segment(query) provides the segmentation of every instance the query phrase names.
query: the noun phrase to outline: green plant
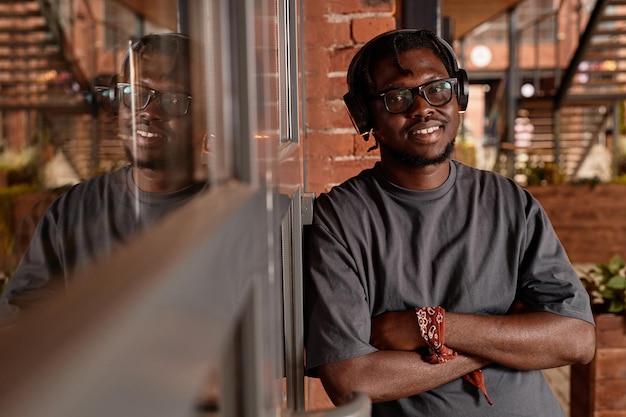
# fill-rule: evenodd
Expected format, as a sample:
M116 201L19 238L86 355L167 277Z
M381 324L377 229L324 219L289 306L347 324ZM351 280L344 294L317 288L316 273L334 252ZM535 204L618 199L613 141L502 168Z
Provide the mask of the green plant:
M550 162L533 162L535 161L529 163L526 167L521 170L521 173L526 175L527 181L527 185L547 185L549 184L556 185L564 183L564 175L559 171L554 163Z
M626 313L626 265L623 259L620 255L615 255L606 264L598 264L582 272L580 277L582 282L590 296L593 310L597 312L622 313Z

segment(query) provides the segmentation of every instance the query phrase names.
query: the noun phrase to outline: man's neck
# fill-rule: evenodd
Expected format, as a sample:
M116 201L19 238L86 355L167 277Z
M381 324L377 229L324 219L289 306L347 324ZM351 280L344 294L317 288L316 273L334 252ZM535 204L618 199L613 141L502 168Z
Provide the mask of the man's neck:
M442 163L419 168L398 164L396 160L389 164L381 160L381 167L384 175L389 181L401 187L414 190L429 190L434 189L440 186L446 181L449 176L450 170L450 161L447 160Z
M141 191L152 193L164 193L178 191L190 185L193 181L192 173L185 170L179 170L175 173L170 170L159 170L144 168L132 167L132 174L135 184Z

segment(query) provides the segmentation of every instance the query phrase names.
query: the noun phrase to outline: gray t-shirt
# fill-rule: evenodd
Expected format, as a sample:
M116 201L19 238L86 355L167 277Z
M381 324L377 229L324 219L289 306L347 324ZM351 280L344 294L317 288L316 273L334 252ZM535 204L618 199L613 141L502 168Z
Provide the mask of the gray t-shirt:
M505 315L515 300L522 300L534 309L593 322L588 296L567 257L544 211L530 194L510 180L492 172L476 170L452 160L449 178L437 189L425 191L408 190L394 185L385 179L378 164L317 198L308 251L310 281L307 285L307 372L315 377L317 366L374 352L376 348L370 345L371 318L385 312L406 310L424 306L441 306L450 312L489 315ZM540 371L520 371L496 365L483 369L487 390L495 405L489 406L480 392L466 381L459 379L422 394L388 403L374 404L374 416L533 416L565 416Z
M95 177L76 185L54 202L41 219L30 243L17 268L0 297L0 324L16 315L19 307L25 306L60 288L65 288L72 280L75 269L105 255L165 214L186 202L204 188L204 184L194 183L179 191L168 193L147 193L140 190L132 180L132 168L126 167L115 172Z

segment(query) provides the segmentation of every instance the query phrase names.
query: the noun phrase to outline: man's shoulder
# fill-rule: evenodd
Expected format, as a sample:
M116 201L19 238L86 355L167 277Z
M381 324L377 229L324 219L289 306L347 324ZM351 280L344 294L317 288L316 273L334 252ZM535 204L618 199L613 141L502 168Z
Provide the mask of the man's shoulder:
M333 186L327 191L319 194L315 204L320 203L350 204L351 201L363 199L371 193L377 181L376 179L375 168L369 168L362 171L356 175L346 180L339 184Z
M505 189L517 193L522 192L525 190L512 179L501 174L493 171L472 167L456 161L454 161L456 168L457 181L461 184L468 182L468 181L481 186L481 188L490 187Z
M377 180L376 167L372 167L364 169L356 175L348 179L337 185L335 185L327 192L320 194L332 198L337 198L344 195L348 195L356 193L361 193L365 190L369 189Z
M374 196L379 193L379 188L378 181L376 177L375 168L368 168L340 184L333 186L329 191L319 194L315 202L314 216L318 217L331 218L335 217L340 221L347 221L360 215L372 202L378 199Z
M98 193L107 188L112 187L122 186L126 183L126 179L129 168L127 167L111 172L102 174L86 179L71 187L67 193L68 195L75 194L83 194Z
M51 208L62 213L72 212L73 207L81 210L87 207L93 207L98 205L98 202L106 198L111 193L118 194L117 190L123 189L126 179L126 173L127 169L124 168L110 173L101 174L85 180L68 188L55 202Z
M476 178L486 178L495 181L508 181L509 179L498 173L490 170L478 168L464 164L464 163L454 160L452 162L454 165L457 173L457 177L461 178L465 177Z

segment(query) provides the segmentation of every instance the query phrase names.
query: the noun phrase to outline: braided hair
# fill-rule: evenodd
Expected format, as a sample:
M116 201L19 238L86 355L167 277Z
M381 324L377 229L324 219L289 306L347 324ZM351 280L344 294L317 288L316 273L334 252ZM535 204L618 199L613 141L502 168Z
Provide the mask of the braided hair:
M131 45L132 56L140 61L143 55L147 53L158 53L171 56L171 67L162 75L166 77L181 76L188 77L190 57L190 50L189 39L186 35L178 33L164 33L160 34L147 34ZM124 58L122 64L122 73L125 77L129 77L130 67L130 60L131 54L127 53Z
M389 57L393 57L396 66L403 73L411 73L409 69L403 67L398 56L405 52L417 49L426 48L431 49L444 65L450 77L455 77L456 63L442 44L439 38L432 32L428 30L403 30L391 32L387 35L383 35L363 47L362 54L351 75L353 79L348 78L349 90L362 95L364 102L376 87L371 74L373 66L380 61Z

